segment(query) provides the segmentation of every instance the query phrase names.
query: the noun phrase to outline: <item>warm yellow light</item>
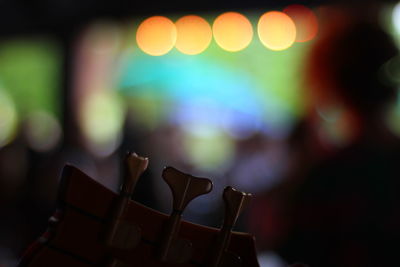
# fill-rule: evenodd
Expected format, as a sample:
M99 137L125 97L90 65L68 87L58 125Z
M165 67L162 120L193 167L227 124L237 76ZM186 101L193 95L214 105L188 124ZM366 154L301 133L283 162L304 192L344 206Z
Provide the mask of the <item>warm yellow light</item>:
M208 22L204 19L198 16L193 15L189 15L181 18L175 23L177 31L177 38L175 46L179 51L185 54L192 55L198 54L204 51L209 45L211 41L212 37L212 31L210 26Z
M34 111L27 115L26 122L26 137L28 145L33 149L39 152L44 152L49 151L53 149L60 143L62 135L62 131L61 126L55 116L47 112L37 110L39 111Z
M312 40L316 35L318 31L318 21L316 16L314 12L309 8L305 6L297 4L293 4L286 7L283 12L290 16L294 22L296 26L296 42L304 42Z
M136 38L138 46L146 53L154 56L158 56L163 55L169 52L173 47L175 45L177 33L175 25L171 20L165 17L159 16L153 16L143 21L139 26L136 34Z
M79 122L87 142L88 147L95 153L100 156L107 156L114 152L117 148L119 144L125 116L125 110L119 97L114 91L96 91L87 96L87 98L82 101L82 109L79 115Z
M239 51L247 47L250 43L252 39L253 35L253 30L252 26L250 22L246 17L239 13L233 12L229 12L222 14L216 18L213 24L213 30L214 38L217 43L222 49L233 52Z
M295 25L293 21L289 16L282 12L275 11L271 11L262 15L259 20L258 25L258 34L260 39L264 46L272 50L276 50L277 51L286 49L290 47L294 42L296 38L296 29Z
M209 131L205 137L197 134L189 133L184 134L182 139L183 143L183 150L185 157L192 165L201 170L207 171L220 170L231 163L234 153L234 142L227 136L215 129L207 129L207 126L196 125L195 127L199 129L203 128L204 131Z
M13 100L9 94L5 90L0 87L0 148L6 145L14 139L16 135L18 124L18 116L15 104Z

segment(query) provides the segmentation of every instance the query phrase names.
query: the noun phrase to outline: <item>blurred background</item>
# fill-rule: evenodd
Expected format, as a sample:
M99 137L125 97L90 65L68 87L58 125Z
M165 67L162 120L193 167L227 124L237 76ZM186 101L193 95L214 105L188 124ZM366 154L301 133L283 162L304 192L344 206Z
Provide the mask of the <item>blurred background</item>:
M168 213L172 207L170 191L161 178L162 167L169 165L188 173L211 178L215 186L211 193L194 200L185 210L184 219L219 228L223 214L222 191L227 184L255 195L252 210L262 207L263 196L289 175L292 167L300 162L298 155L307 139L307 132L304 128L306 98L302 70L306 53L318 33L318 22L326 1L227 1L178 4L170 1L150 2L146 5L137 1L20 1L0 1L0 266L15 266L20 255L46 228L48 219L54 211L60 172L65 163L71 163L112 190L117 191L121 176L121 160L128 150L150 158L149 167L140 181L135 194L136 200L152 208ZM340 111L322 109L317 111L323 121L318 132L323 150L345 143L345 129L341 129L337 118ZM400 5L395 1L388 1L382 11L382 24L397 40L400 32ZM237 230L253 232L262 216L255 218L245 211L237 226ZM283 266L284 262L271 252L259 249L261 266ZM400 104L396 104L388 114L387 120L395 133L400 133ZM388 73L400 66L390 66Z

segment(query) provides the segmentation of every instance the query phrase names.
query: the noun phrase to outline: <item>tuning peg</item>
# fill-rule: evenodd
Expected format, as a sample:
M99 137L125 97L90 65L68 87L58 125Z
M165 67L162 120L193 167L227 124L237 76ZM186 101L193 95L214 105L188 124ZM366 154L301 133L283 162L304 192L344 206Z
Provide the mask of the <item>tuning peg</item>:
M133 193L135 187L137 182L139 179L141 174L147 169L148 163L148 158L141 157L136 154L137 153L128 152L125 159L125 174L124 181L121 187L121 194L126 198L130 198Z
M129 152L126 156L125 161L125 171L123 184L121 186L121 192L117 199L113 210L112 221L106 234L106 245L109 247L126 250L132 249L139 243L141 235L140 232L140 228L124 220L123 215L134 190L135 186L141 175L146 169L148 165L148 159Z
M240 266L240 258L233 254L227 251L228 246L230 241L232 230L240 214L248 204L250 202L252 195L250 194L239 191L229 186L224 189L223 196L224 201L225 205L225 215L223 225L220 231L215 249L214 255L211 262L210 266L214 267L231 266Z
M171 189L173 196L173 210L166 224L163 236L160 244L159 257L161 261L165 261L177 263L181 263L190 259L191 253L191 244L189 241L177 238L177 234L179 230L182 215L183 211L189 202L198 196L209 193L212 189L212 183L209 179L196 177L184 173L172 167L166 167L163 171L162 176Z
M223 197L225 204L225 212L224 227L225 225L231 228L235 225L235 224L239 216L244 209L249 203L252 197L252 195L251 194L242 192L237 190L230 186L229 186L224 189L223 196Z

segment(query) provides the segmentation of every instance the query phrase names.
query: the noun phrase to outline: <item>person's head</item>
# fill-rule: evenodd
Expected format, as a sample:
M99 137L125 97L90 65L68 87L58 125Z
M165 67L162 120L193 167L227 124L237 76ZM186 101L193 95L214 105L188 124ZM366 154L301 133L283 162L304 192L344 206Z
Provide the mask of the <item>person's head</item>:
M335 102L362 115L380 112L396 96L396 87L386 82L381 71L383 65L390 59L397 55L398 51L391 37L382 29L377 16L371 15L362 5L357 8L332 7L326 8L322 16L321 30L318 38L313 45L308 56L306 68L306 81L311 90L312 101L322 105Z

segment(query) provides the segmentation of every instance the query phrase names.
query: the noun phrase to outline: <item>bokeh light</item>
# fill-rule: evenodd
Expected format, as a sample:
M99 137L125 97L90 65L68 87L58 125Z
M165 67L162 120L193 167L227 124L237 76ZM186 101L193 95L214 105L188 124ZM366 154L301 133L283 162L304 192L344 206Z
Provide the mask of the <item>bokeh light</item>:
M209 45L212 39L212 31L210 26L208 22L204 19L198 16L193 15L189 15L181 18L175 23L177 31L177 37L175 47L181 52L185 54L191 55L195 55L200 53L204 51Z
M295 42L304 42L312 40L317 34L318 30L318 20L314 12L309 8L303 5L298 4L294 4L286 7L283 11L286 14L292 19L295 24L296 28L296 37Z
M118 52L122 45L122 39L121 37L122 33L120 28L118 24L107 21L99 21L88 27L86 36L87 40L86 40L88 48L93 53L100 54L98 55L105 54L110 54Z
M165 17L161 16L153 16L143 21L139 26L137 30L136 37L137 43L141 50L148 54L155 56L160 56L165 54L169 52L174 46L176 41L177 35L175 24L169 19Z
M56 118L50 113L43 111L35 111L27 116L26 121L26 127L25 131L28 143L31 148L36 151L41 152L45 152L49 151L53 149L59 144L61 140L62 132L60 124Z
M400 58L399 56L395 56L387 61L386 63L382 65L379 71L380 78L386 83L391 84L394 86L396 86L400 84Z
M89 148L96 154L100 156L107 156L114 152L118 146L120 141L123 124L124 121L125 111L121 102L117 95L110 92L104 91L105 92L100 91L89 95L83 104L83 108L80 119L80 122L83 132L89 143Z
M351 129L345 124L342 116L335 120L331 121L321 120L320 124L316 130L320 140L325 146L329 146L338 148L339 147L343 147L349 144L350 139L351 135L350 136Z
M385 122L388 127L395 135L400 136L400 93L398 90L397 95L397 99L395 103L390 107L389 108L385 118Z
M50 39L44 38L10 38L12 39L0 41L0 81L2 89L6 91L12 99L18 112L20 118L38 109L47 111L58 116L61 110L60 101L61 70L62 54L59 45Z
M0 88L0 148L6 145L14 139L16 133L18 120L16 108L14 103L12 99L4 90Z
M393 25L395 29L397 34L400 33L400 3L397 3L393 9L392 17Z
M200 129L201 127L209 129L201 129L199 132L208 134L195 134L187 132L184 136L184 144L183 148L187 157L191 164L204 171L210 171L218 169L221 170L231 162L234 154L234 144L233 140L216 129L210 129L210 126L206 125L197 125L196 128Z
M258 25L258 34L260 39L264 46L272 50L278 51L287 49L293 44L296 38L296 27L293 21L289 16L282 12L276 11L271 11L262 15L259 20Z
M217 44L223 49L232 52L240 51L247 47L250 43L253 37L253 29L251 24L249 20L243 15L239 13L235 12L227 12L222 14L216 18L213 24L213 30L214 38Z

